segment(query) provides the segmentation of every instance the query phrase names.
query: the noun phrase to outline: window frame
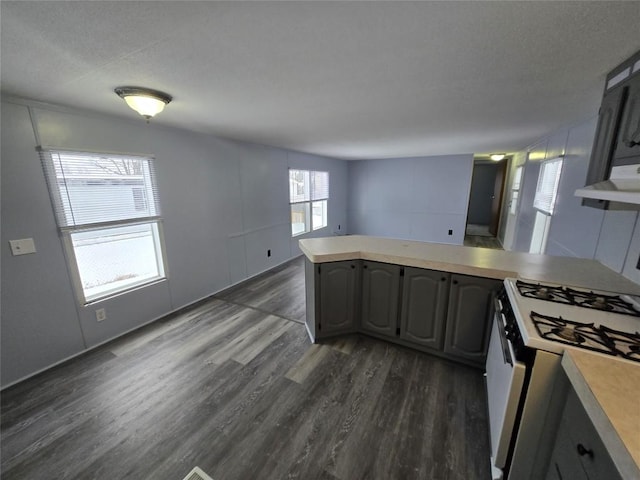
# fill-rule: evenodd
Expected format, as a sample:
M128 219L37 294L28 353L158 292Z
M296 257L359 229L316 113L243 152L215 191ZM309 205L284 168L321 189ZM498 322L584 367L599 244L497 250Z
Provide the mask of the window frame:
M524 171L524 165L517 165L514 172L513 183L511 187L511 195L509 209L509 215L515 215L517 214L521 188Z
M76 151L68 149L45 147L38 147L52 204L53 211L61 238L71 280L78 302L85 306L92 304L167 280L169 277L163 223L158 196L154 157L149 155L86 151ZM104 157L110 158L123 157L145 161L148 171L143 177L148 176L149 185L142 187L133 187L128 194L132 195L135 188L141 188L145 204L153 203L153 214L146 216L75 224L75 220L62 222L61 218L66 215L62 197L67 190L68 186L65 179L64 187L60 186L54 163L53 155L66 155L64 154L99 158ZM97 232L113 230L118 228L133 227L137 225L149 225L151 232L151 237L154 247L155 266L159 275L112 288L108 288L96 294L88 294L82 280L82 275L74 242L73 235L84 232ZM139 210L133 197L133 207L135 211ZM148 198L147 188L151 193L152 198Z
M549 216L553 215L558 194L564 161L563 157L554 157L541 162L534 198L533 207L539 212L545 215ZM546 177L546 171L553 166L555 169L554 175L548 179ZM546 187L550 187L550 193Z
M290 221L291 225L291 237L293 238L320 230L328 227L328 210L330 194L330 175L328 171L314 170L309 170L297 168L288 168L289 192L289 209L291 217ZM300 194L292 192L292 178L291 176L293 171L302 173L304 178L309 180L308 195L302 200L292 201L292 197L296 196L300 197ZM304 205L305 211L308 215L304 224L305 228L298 233L294 233L293 228L293 207L297 205ZM326 196L322 195L316 195L315 189L313 185L313 180L314 174L326 174ZM314 203L324 202L324 215L322 216L325 221L322 225L315 227L313 217L313 209Z

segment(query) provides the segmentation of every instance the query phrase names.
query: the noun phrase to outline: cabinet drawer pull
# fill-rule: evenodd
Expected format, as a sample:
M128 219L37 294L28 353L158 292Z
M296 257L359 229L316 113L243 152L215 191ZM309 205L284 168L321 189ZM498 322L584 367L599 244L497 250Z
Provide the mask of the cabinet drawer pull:
M442 277L441 280L441 281L445 282L443 281L446 281L446 277Z
M556 461L555 464L555 468L559 479L562 480L563 480L563 477L561 473L558 465Z
M456 284L457 286L458 282L457 280L453 280L453 282L452 282L455 286Z
M577 446L577 451L580 456L585 456L586 454L589 458L593 459L594 455L593 450L588 449L583 446L580 442Z
M355 269L355 265L351 265L351 269Z

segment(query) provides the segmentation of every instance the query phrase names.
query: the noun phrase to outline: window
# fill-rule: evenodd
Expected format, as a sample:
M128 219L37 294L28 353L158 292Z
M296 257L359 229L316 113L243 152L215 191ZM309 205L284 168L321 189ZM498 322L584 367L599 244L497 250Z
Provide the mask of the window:
M550 227L550 219L553 214L563 162L562 158L556 158L544 161L541 165L534 200L534 206L537 210L532 234L529 253L544 253L545 251Z
M518 166L516 169L513 182L511 194L510 208L509 213L514 216L517 212L517 209L519 194L521 183L522 178L523 166Z
M296 236L328 226L327 215L327 206L329 195L329 172L298 170L290 169L289 174L291 220L292 236Z
M563 162L562 158L556 158L544 161L541 165L534 201L534 208L547 215L552 215L555 204Z
M57 222L61 232L71 267L72 276L80 297L85 304L165 278L165 265L163 252L160 211L152 159L144 157L45 150L41 150L41 156Z

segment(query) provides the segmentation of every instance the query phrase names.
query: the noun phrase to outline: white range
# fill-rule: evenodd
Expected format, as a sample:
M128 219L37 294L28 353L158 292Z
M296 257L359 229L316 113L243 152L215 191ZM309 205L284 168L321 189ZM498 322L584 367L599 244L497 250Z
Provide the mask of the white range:
M491 334L487 363L487 388L492 448L492 466L494 479L532 480L543 478L553 439L553 426L547 425L547 420L557 414L558 400L553 396L555 383L561 371L561 356L565 349L586 349L597 355L608 357L614 356L640 366L640 297L628 295L512 278L504 280L504 291L499 294L495 303L495 323Z

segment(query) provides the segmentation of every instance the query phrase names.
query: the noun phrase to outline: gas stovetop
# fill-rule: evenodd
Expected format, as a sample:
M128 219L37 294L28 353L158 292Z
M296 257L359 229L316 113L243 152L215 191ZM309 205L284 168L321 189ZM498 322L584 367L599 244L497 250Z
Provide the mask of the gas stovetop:
M640 362L640 301L640 297L609 292L595 291L580 288L512 279L505 279L505 288L523 343L528 347L560 354L567 348L587 349L592 351L625 359Z
M528 283L517 279L516 286L520 294L525 297L587 308L614 313L640 317L640 310L630 301L625 300L619 295L612 294L608 292L596 292L588 290L580 290L568 287L546 285L538 283Z
M548 316L531 311L530 316L539 335L544 339L562 343L610 355L617 356L638 362L640 362L640 334L636 332L624 332L601 325L597 326L592 323L586 324L559 317Z

